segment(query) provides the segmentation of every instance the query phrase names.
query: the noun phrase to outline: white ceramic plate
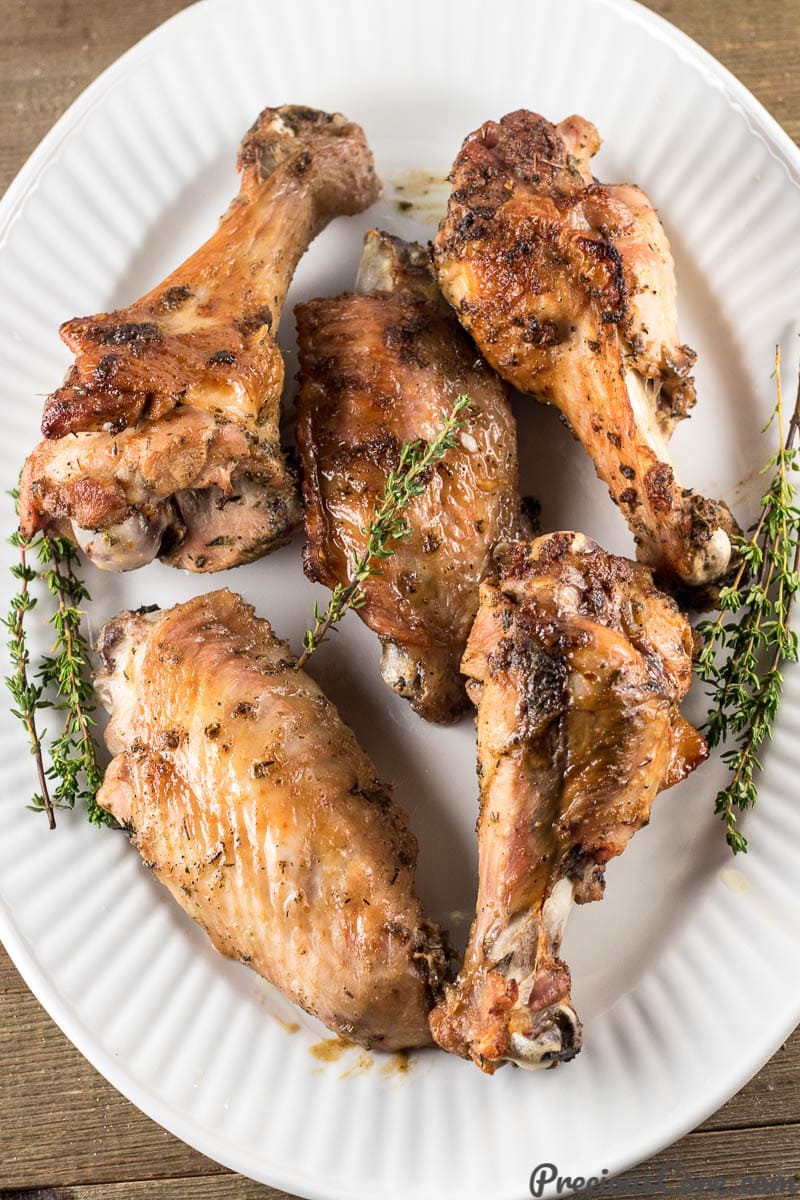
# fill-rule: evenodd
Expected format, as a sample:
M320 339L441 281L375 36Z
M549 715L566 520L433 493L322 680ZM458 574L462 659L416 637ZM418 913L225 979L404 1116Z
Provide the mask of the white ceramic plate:
M325 1032L246 969L221 959L143 867L123 836L89 827L79 814L61 816L56 834L24 807L33 776L17 724L5 715L0 732L0 934L27 982L68 1036L108 1079L152 1117L207 1154L250 1176L308 1197L520 1200L533 1167L546 1160L573 1177L619 1171L677 1138L724 1102L776 1049L800 1016L800 931L796 869L800 824L796 787L800 674L791 671L758 808L745 824L752 851L733 865L711 805L722 771L714 762L658 801L652 824L610 868L607 899L574 912L565 947L586 1029L586 1050L570 1065L537 1076L506 1068L490 1079L465 1062L431 1051L414 1056L408 1073L352 1050L326 1064L309 1053ZM343 111L364 125L387 186L386 199L365 215L330 226L300 265L289 303L350 286L364 230L376 223L407 236L431 235L443 189L422 197L412 169L444 174L463 136L483 121L524 105L558 119L576 110L594 120L606 141L595 168L608 181L633 179L645 187L663 215L677 260L683 337L699 350L697 410L674 439L684 476L711 495L725 495L747 521L759 496L755 470L768 451L759 430L773 402L770 375L776 339L793 373L800 297L800 153L735 79L659 18L624 0L406 0L401 4L205 0L155 31L89 88L45 140L5 197L0 225L0 460L3 485L11 485L37 433L42 396L58 383L69 359L56 334L63 319L114 307L139 295L206 237L236 187L233 165L240 136L262 106L290 101ZM474 896L476 787L472 725L442 731L425 725L378 679L376 639L353 617L312 666L408 809L421 843L419 886L430 913L464 938ZM158 565L122 578L90 572L93 627L122 607L179 601L218 583L239 589L297 646L316 593L300 573L300 541L267 559L215 580L184 576ZM545 528L580 528L617 552L630 553L630 538L581 451L549 410L518 404L525 488L542 499ZM416 209L402 216L391 181L410 186ZM281 328L290 380L295 369L291 315Z

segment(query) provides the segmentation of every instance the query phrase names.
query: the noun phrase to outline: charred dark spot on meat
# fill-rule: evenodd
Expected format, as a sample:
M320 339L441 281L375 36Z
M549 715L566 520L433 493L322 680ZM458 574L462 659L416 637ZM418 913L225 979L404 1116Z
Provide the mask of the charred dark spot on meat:
M512 635L500 639L495 650L488 655L487 662L489 678L513 674L519 690L519 710L521 721L521 733L528 729L532 722L537 726L548 721L563 711L565 701L566 667L563 657L552 656L537 646L519 625Z
M273 320L271 309L265 305L253 311L245 314L236 322L237 328L243 337L249 336L264 328L271 331Z
M540 320L534 316L530 316L525 323L522 340L528 344L541 348L556 345L563 340L562 335L556 322L550 319Z
M280 110L280 116L282 124L297 136L304 132L305 127L319 128L328 126L336 119L336 115L306 106L300 105L287 105Z
M689 500L691 516L689 537L693 545L702 546L707 544L722 523L724 511L719 503L696 494L692 493Z
M387 472L396 468L400 458L401 443L387 428L381 427L372 436L352 445L342 445L331 457L332 472L346 478L350 467L356 468L365 461Z
M104 383L112 380L117 373L119 368L119 356L113 353L109 353L102 356L99 360L93 372L94 378L98 383Z
M619 252L612 243L595 237L584 236L576 239L586 261L578 277L590 296L602 301L604 308L601 317L604 323L615 323L625 319L627 304L627 294L622 262Z
M357 780L349 789L351 794L364 800L367 804L376 806L383 809L389 809L393 803L392 798L386 787L377 782L369 785L360 785Z
M258 118L249 131L240 148L238 161L239 169L256 168L262 180L267 179L292 150L294 144L286 136L286 130L298 140L304 137L312 137L314 131L329 126L335 119L335 115L320 112L300 106L283 106L277 113L280 126L274 127L263 119L268 116L268 110ZM342 125L343 132L349 127Z
M293 175L301 177L307 172L313 161L310 151L307 150L296 156L291 165L291 171Z
M215 352L207 359L207 365L211 367L219 365L233 365L236 361L236 355L233 351L223 349Z
M243 171L254 167L262 181L268 179L273 173L283 157L283 148L278 137L261 132L260 121L256 120L240 148L237 162L238 168Z
M157 312L169 312L174 311L181 307L185 302L191 298L193 294L190 288L185 285L176 285L165 290L153 306L152 311Z
M397 350L400 363L412 364L422 369L428 366L428 358L421 350L417 341L430 327L430 320L424 313L411 311L403 314L401 320L386 326L384 338L388 350Z
M178 749L188 736L186 730L172 729L168 729L163 731L156 736L155 743L157 749L164 751L173 751Z
M455 224L453 234L455 240L466 240L470 237L477 218L475 214L471 211L467 209L459 218Z
M120 417L116 419L105 422L102 429L107 433L114 436L122 432L129 425L125 418ZM114 453L116 457L117 452L115 449Z
M674 479L674 472L668 464L660 462L650 467L644 478L644 486L649 501L655 512L668 512L673 505Z
M269 771L276 761L275 759L268 759L254 762L252 766L252 773L254 778L259 779L265 778L269 775Z
M537 243L531 238L520 236L502 253L502 261L505 266L513 267L522 261L527 260L533 260L537 250ZM531 278L532 290L538 293L541 286L535 280ZM535 264L531 261L527 264L532 270Z
M124 322L110 327L97 326L96 340L105 345L123 346L134 356L144 353L149 347L162 341L162 334L156 322Z

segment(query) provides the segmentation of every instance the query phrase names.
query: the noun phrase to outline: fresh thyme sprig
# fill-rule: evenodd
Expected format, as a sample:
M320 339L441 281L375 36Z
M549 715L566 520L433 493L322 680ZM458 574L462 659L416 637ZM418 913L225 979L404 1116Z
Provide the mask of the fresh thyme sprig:
M721 756L733 775L716 797L715 810L725 823L726 839L734 854L747 851L747 840L737 827L737 814L755 805L757 798L757 775L762 769L759 753L765 741L770 738L783 687L782 664L798 661L798 637L790 626L793 604L800 587L800 509L796 503L792 473L800 470L800 461L795 443L800 423L800 381L794 409L785 432L780 353L776 347L775 373L778 400L763 432L777 422L780 448L769 459L760 473L770 475L769 487L763 496L760 515L750 537L734 540L741 561L731 584L720 591L718 618L698 625L703 644L695 669L706 684L711 703L704 731L711 747L731 739L733 743Z
M28 540L17 531L9 541L20 550L20 561L10 569L20 584L4 623L9 631L8 646L14 672L5 680L16 706L12 711L24 724L37 765L40 791L32 797L30 808L46 811L50 828L55 828L55 809L73 809L77 803L85 804L88 819L95 824L110 824L113 818L97 805L96 796L103 777L93 733L95 705L89 675L89 647L82 630L82 604L90 595L75 570L79 558L73 544L66 539L42 533ZM32 672L24 619L39 603L30 586L39 578L56 606L49 620L56 634L51 654L43 656ZM65 715L62 731L49 745L50 766L44 767L44 733L40 733L36 722L37 711L48 708ZM32 564L33 555L38 562L38 570ZM47 779L56 785L50 790Z
M54 707L65 713L64 729L51 745L51 765L47 776L57 782L52 798L57 807L74 808L77 803L85 803L88 820L95 825L110 824L111 816L97 805L96 797L103 778L93 734L95 705L93 689L89 679L89 648L81 629L83 613L79 606L91 597L75 571L79 556L68 539L49 537L49 563L43 573L45 586L58 605L50 620L56 634L53 653L42 658L38 673L42 687L54 689L57 699ZM40 561L48 563L46 548L42 546Z
M456 444L456 435L466 424L461 415L471 402L469 396L459 395L437 435L428 443L420 439L402 444L397 467L387 476L382 499L375 505L369 527L361 532L368 538L364 552L353 555L349 583L338 583L333 590L326 610L322 614L314 603L314 626L305 632L303 639L304 650L295 663L298 669L303 667L313 652L326 640L326 636L350 609L357 610L367 601L363 585L381 570L375 564L389 557L395 552L390 544L411 536L411 526L402 513L427 487L430 469Z
M43 686L30 681L30 659L25 633L25 618L36 606L37 600L30 590L30 584L37 578L37 571L28 563L28 552L34 545L17 532L9 539L20 551L19 562L11 568L13 577L19 582L19 589L10 602L9 612L3 623L8 631L8 650L13 670L5 681L15 705L11 710L12 715L21 720L26 730L36 765L40 791L32 796L31 808L47 812L49 828L54 829L56 824L43 761L42 744L36 718L37 711L50 705L43 698Z

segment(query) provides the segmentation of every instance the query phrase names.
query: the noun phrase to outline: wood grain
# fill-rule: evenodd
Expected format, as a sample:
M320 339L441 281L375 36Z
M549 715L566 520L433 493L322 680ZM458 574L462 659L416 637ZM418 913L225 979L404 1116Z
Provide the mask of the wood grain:
M800 1139L800 1125L785 1126L767 1147L763 1147L759 1130L748 1130L738 1139L735 1148L723 1134L706 1133L692 1135L693 1161L689 1166L671 1149L659 1155L646 1166L629 1172L610 1184L587 1193L597 1200L618 1196L652 1200L674 1200L679 1186L684 1184L682 1195L693 1200L707 1181L725 1180L725 1196L757 1195L762 1200L799 1194L794 1171L786 1171L785 1161L795 1153ZM176 1200L196 1196L206 1200L286 1200L286 1194L234 1175L220 1177L190 1176L155 1183L134 1181L113 1184L73 1186L27 1191L0 1192L0 1200L23 1197L27 1200ZM767 1187L751 1192L751 1185L763 1179ZM773 1179L781 1190L770 1192L768 1179ZM697 1180L698 1188L689 1190L685 1185ZM715 1190L711 1196L724 1194Z
M178 1141L141 1114L99 1076L62 1035L29 992L0 947L0 1199L23 1196L28 1200L251 1200L285 1200L285 1194L235 1176ZM138 39L183 7L181 0L83 0L0 0L0 190L4 190L23 162L62 112L93 78ZM678 1179L698 1181L692 1195L701 1193L702 1179L717 1178L720 1195L756 1194L766 1200L789 1194L789 1183L752 1188L761 1176L773 1175L789 1181L800 1172L800 1031L796 1033L759 1075L699 1129L620 1180L615 1194L660 1198L675 1195ZM796 141L800 138L800 0L660 0L649 5L689 34L739 76Z
M253 1182L239 1175L228 1174L218 1178L194 1175L177 1178L170 1181L132 1181L108 1184L73 1186L21 1191L17 1190L0 1191L0 1200L72 1200L158 1200L196 1197L202 1200L287 1200L287 1194Z

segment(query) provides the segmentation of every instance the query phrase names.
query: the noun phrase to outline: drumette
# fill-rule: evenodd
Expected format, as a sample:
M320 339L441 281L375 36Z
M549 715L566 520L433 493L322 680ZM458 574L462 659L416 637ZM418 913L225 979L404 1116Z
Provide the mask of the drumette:
M246 136L239 151L240 190L212 237L168 278L126 309L66 322L60 335L76 357L64 384L47 400L42 425L44 440L27 460L21 482L20 521L25 535L46 528L78 541L99 568L129 570L159 556L172 565L196 571L218 570L257 558L289 539L301 516L295 476L284 458L278 433L284 370L276 335L286 294L296 266L311 240L337 215L360 212L377 198L379 186L362 129L343 117L296 106L264 110Z
M481 788L479 827L479 891L476 914L462 971L431 1018L435 1040L445 1049L472 1059L489 1073L506 1060L530 1069L569 1060L581 1049L582 1027L571 1001L569 967L560 957L561 938L572 904L603 898L606 865L647 821L656 794L686 776L708 753L702 737L681 715L678 707L691 682L692 630L674 602L656 589L648 568L608 554L581 533L557 533L505 548L498 578L481 584L481 606L462 663L477 710L478 765Z
M708 500L684 485L669 457L668 442L676 423L687 415L696 399L691 369L696 355L679 341L674 264L662 225L643 192L634 186L605 186L594 181L588 163L601 144L595 126L576 115L556 126L524 109L484 125L465 140L452 170L453 189L447 214L434 241L434 258L442 290L488 360L508 382L560 410L592 459L634 534L638 557L673 587L700 592L726 576L731 556L731 536L738 528L724 502Z

